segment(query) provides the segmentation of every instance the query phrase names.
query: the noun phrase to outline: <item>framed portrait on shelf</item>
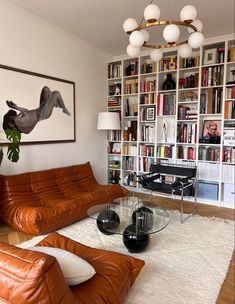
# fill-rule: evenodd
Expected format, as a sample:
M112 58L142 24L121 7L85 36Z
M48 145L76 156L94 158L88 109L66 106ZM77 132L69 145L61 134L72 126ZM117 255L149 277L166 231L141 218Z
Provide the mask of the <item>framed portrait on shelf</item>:
M45 143L75 142L75 82L29 71L2 65L0 65L0 83L2 84L0 92L0 133L7 129L17 129L21 134L21 144Z
M217 49L216 48L212 49L204 50L203 63L204 65L215 64L216 62L216 55Z
M155 107L147 107L146 110L146 121L154 121L155 119Z
M205 120L204 122L201 139L200 142L203 143L220 144L221 138L221 121L219 120Z

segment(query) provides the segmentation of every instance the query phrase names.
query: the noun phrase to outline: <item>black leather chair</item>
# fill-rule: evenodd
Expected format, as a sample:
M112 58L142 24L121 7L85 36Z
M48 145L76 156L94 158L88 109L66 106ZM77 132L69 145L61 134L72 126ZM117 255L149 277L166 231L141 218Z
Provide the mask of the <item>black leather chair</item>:
M174 195L180 195L181 199L180 218L182 223L190 217L196 213L197 193L197 167L189 167L181 165L175 164L151 164L149 173L143 175L139 175L137 180L141 184L143 188L151 191L169 194ZM187 216L183 217L184 209L184 196L194 196L194 204L192 213ZM169 181L169 176L173 177L173 181Z

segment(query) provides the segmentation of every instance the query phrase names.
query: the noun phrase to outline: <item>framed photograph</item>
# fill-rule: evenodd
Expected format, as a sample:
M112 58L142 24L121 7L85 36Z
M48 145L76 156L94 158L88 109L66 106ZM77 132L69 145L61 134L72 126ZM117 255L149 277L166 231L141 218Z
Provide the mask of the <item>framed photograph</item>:
M42 143L75 142L75 83L71 81L32 72L11 67L0 65L0 81L1 85L0 96L0 133L6 129L17 129L21 134L21 143L25 144Z
M208 143L216 144L220 144L221 136L221 121L219 120L205 120L204 123L202 133L202 138L201 142Z
M216 48L212 49L204 50L203 64L205 65L214 64L216 63L216 55L217 49Z
M146 121L154 121L155 119L155 107L147 107L146 110Z

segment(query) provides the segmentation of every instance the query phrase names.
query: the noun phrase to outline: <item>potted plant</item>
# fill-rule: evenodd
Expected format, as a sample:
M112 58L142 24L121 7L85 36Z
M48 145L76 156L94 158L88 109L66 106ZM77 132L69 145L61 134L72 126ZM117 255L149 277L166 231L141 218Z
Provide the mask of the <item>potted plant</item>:
M5 129L4 132L6 136L6 140L3 140L7 142L8 149L7 150L7 155L9 160L13 162L17 162L19 158L20 149L19 146L21 138L21 133L16 129ZM4 156L2 147L0 147L0 167L2 162Z

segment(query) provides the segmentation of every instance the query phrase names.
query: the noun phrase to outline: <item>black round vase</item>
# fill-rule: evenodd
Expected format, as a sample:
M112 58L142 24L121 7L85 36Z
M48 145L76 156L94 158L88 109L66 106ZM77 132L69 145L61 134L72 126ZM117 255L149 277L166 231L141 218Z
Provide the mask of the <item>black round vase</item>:
M167 77L165 81L163 82L162 87L163 90L172 90L176 89L176 84L173 78L172 77L172 73L171 75L170 73L166 75Z
M110 232L108 231L110 230L115 229L119 226L120 222L120 219L118 215L115 211L111 210L105 210L101 212L100 213L97 218L97 221L96 219L98 229L103 233L107 235L110 235L114 233Z
M152 210L147 207L143 206L134 211L132 215L132 223L135 225L139 225L137 226L142 227L148 230L149 230L152 228L153 224L153 214Z
M150 238L148 232L143 228L139 229L136 225L132 224L128 226L127 226L123 234L123 242L129 252L134 253L139 253L144 251L147 247L149 243Z

